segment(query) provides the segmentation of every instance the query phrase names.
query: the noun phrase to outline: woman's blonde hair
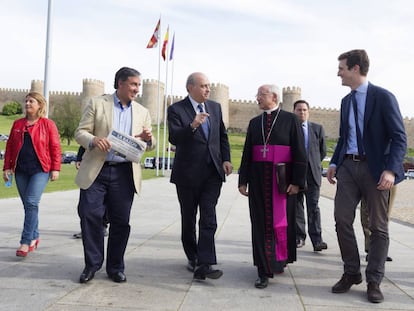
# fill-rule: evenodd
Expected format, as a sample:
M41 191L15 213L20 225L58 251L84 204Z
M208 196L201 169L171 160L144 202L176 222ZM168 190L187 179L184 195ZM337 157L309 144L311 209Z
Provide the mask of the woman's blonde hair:
M25 98L30 97L34 98L39 104L39 109L37 113L37 115L40 119L40 117L45 117L46 115L46 100L43 95L37 92L29 92L26 96Z

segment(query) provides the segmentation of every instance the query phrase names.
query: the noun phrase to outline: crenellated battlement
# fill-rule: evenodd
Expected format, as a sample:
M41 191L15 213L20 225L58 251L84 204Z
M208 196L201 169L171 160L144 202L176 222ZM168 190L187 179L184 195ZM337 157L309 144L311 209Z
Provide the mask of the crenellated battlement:
M312 113L319 112L338 112L339 114L339 110L334 108L320 107L311 107L311 109Z
M253 100L246 100L236 99L238 100L234 99L229 99L229 104L236 105L257 105L257 102Z
M283 90L283 93L301 93L301 88L296 86L287 86L289 87L285 87L281 90Z
M227 90L230 88L227 86L227 85L219 83L211 83L210 86L210 88L223 88Z
M79 92L57 91L51 91L49 92L50 96L74 96L79 97L83 94Z
M5 88L0 88L0 93L27 93L31 90L27 89L21 89Z

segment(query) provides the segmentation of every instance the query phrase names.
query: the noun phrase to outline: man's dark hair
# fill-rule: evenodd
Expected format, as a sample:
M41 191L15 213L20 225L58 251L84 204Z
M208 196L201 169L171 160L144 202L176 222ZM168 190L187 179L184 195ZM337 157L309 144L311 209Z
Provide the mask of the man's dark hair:
M118 89L118 84L119 80L122 81L126 81L129 77L133 76L137 76L139 77L141 76L140 72L132 68L126 67L122 67L117 71L115 75L114 88L117 89Z
M362 49L356 49L341 54L338 58L339 61L346 59L346 64L348 68L348 69L352 69L355 65L359 65L360 71L361 76L366 76L368 72L369 68L369 59L366 51Z
M310 104L306 101L301 99L302 100L299 100L295 101L293 105L293 109L295 110L297 105L300 104L306 104L308 109L310 108L309 105Z

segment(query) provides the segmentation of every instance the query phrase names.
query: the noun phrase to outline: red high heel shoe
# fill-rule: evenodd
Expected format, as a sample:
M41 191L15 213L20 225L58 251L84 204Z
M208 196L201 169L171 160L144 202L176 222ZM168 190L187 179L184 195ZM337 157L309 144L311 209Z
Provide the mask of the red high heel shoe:
M38 248L39 241L39 237L38 239L36 239L34 244L29 245L29 252L33 252L34 250Z
M29 245L28 251L25 251L19 248L20 249L16 250L16 256L21 257L26 257L30 251L30 247Z

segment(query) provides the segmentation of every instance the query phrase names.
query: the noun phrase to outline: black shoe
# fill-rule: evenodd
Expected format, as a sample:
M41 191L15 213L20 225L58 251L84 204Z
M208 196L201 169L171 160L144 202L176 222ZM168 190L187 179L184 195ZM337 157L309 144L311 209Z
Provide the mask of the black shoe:
M81 239L82 237L82 232L77 233L73 234L73 238L77 239Z
M255 287L259 289L263 289L267 287L268 285L268 277L259 277L255 282Z
M327 243L326 243L322 241L323 242L317 243L319 244L314 245L314 251L317 252L324 250L326 250L328 248Z
M125 274L122 272L120 271L112 274L108 274L108 277L114 281L114 282L119 283L126 282L127 280Z
M346 274L344 273L341 278L332 288L332 293L344 293L348 291L354 284L359 284L362 282L362 278L361 274L353 275Z
M384 298L384 297L379 287L379 284L374 282L369 282L367 286L367 297L370 302L374 303L378 303L383 302Z
M297 248L301 248L301 247L305 246L305 240L301 239L300 239L296 241Z
M203 280L204 280L207 278L213 279L217 279L221 277L223 274L224 273L220 270L216 269L212 269L212 267L211 266L206 264L201 264L194 272L194 279Z
M193 272L195 271L196 263L196 261L188 260L187 266L186 267L188 271Z
M79 280L80 283L86 283L93 279L95 274L95 271L91 270L87 268L85 268L81 274Z

